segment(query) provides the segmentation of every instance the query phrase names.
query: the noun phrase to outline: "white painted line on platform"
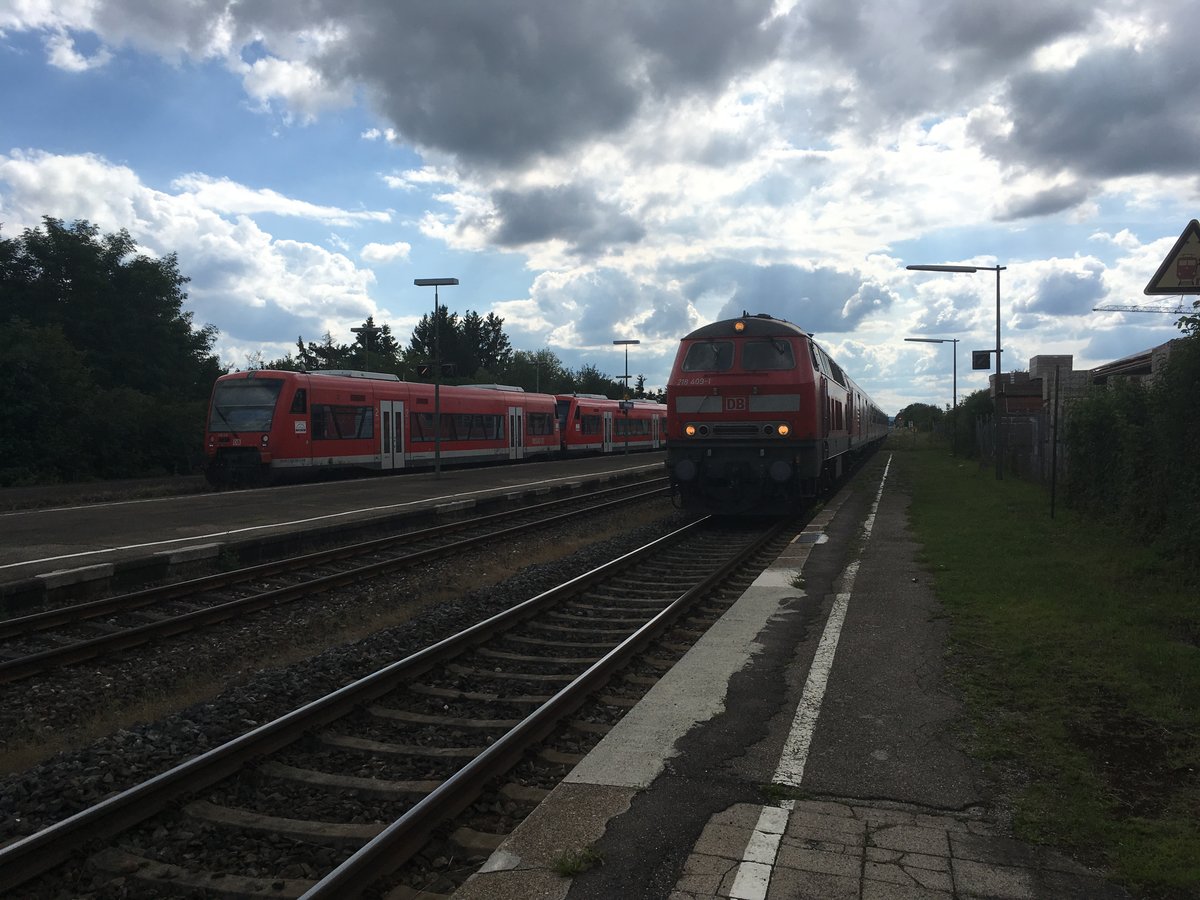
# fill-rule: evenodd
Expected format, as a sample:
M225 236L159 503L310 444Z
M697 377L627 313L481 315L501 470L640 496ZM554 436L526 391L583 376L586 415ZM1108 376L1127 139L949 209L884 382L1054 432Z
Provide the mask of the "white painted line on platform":
M799 787L803 778L804 770L852 590L860 563L856 560L847 566L842 579L843 590L836 597L810 668L795 718L773 781L777 784ZM864 524L864 541L870 537L890 466L890 456L873 504Z
M786 827L789 814L787 810L776 807L764 807L745 850L729 894L730 900L764 900L782 837Z
M792 727L772 783L799 787L804 769L852 589L860 563L856 560L846 567L842 580L843 591L837 595L813 660ZM739 864L729 896L733 900L765 900L782 837L795 802L788 800L775 807L764 807ZM890 465L890 456L874 501L864 524L864 541L870 537Z

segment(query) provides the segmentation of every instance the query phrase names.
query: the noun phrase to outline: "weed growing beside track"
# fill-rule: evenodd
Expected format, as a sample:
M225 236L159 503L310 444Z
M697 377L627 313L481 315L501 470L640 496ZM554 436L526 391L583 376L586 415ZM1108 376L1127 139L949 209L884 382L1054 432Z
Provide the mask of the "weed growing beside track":
M967 703L971 724L968 748L998 776L1012 805L1015 837L1064 848L1083 861L1103 868L1141 898L1200 898L1200 602L1200 589L1182 562L1165 559L1138 543L1137 537L1062 510L1051 520L1045 489L1016 479L997 482L991 469L950 456L946 448L895 441L894 473L912 496L910 519L940 599L952 621L948 666Z

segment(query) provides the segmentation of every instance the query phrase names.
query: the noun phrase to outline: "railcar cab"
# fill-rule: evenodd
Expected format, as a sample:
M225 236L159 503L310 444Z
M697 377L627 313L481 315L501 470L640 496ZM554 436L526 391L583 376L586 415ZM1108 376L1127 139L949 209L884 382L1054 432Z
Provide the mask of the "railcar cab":
M310 373L261 370L222 376L215 384L210 404L205 446L207 479L214 484L259 484L271 482L285 472L314 467L314 445L321 449L326 467L366 465L391 468L380 459L383 452L391 462L400 452L404 392L399 378L393 374L334 370ZM381 413L377 432L376 409Z
M601 394L576 393L568 395L556 395L556 404L562 452L594 452L611 453L613 449L615 402Z

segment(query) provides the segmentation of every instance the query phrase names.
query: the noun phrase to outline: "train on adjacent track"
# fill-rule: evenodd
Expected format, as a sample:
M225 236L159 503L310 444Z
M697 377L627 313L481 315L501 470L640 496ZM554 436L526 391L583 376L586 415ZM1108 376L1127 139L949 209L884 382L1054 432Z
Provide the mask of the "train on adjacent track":
M790 512L837 480L851 462L873 451L888 433L888 416L801 327L765 314L745 315L703 326L682 338L667 386L667 466L672 490L685 508L721 514L770 515Z
M214 485L274 483L332 471L357 469L389 472L434 466L555 458L564 455L662 448L665 439L666 407L647 401L616 401L597 395L547 395L499 385L439 386L406 382L391 374L342 370L305 372L256 370L225 375L216 380L210 402L204 446L206 478Z

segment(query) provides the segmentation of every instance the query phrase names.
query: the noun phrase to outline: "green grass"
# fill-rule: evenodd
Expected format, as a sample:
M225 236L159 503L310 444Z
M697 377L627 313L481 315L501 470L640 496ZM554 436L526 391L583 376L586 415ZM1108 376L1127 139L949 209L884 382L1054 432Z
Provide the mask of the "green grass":
M565 850L556 855L553 861L553 870L562 877L573 877L602 864L603 860L603 853L595 850L589 846L578 850Z
M1086 862L1102 867L1140 897L1200 898L1200 586L1184 562L1163 559L1114 524L1080 518L1059 504L1051 520L1047 490L1012 477L998 482L992 469L950 456L945 449L909 442L894 446L893 473L912 496L911 522L952 625L948 667L969 708L968 749L1000 777L1013 804L1015 836L1065 849Z

